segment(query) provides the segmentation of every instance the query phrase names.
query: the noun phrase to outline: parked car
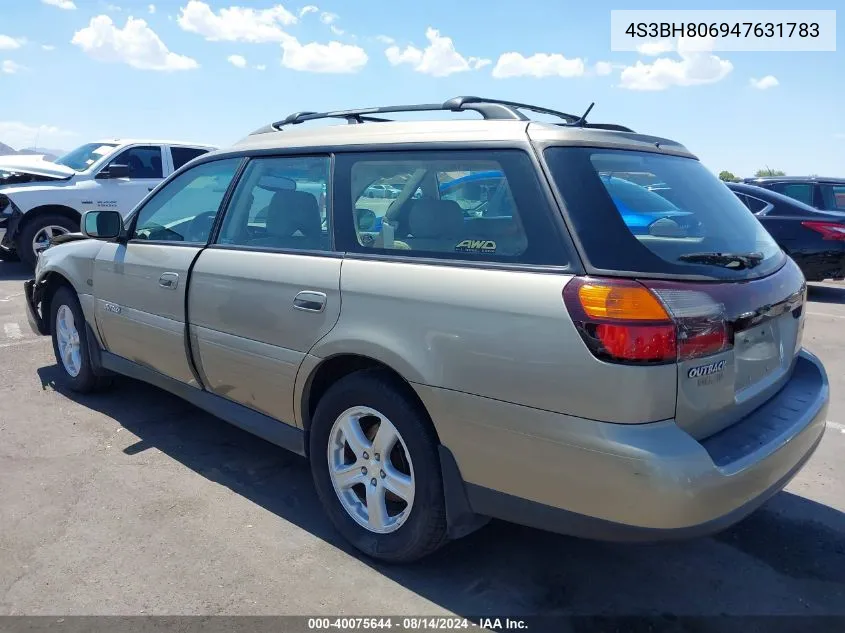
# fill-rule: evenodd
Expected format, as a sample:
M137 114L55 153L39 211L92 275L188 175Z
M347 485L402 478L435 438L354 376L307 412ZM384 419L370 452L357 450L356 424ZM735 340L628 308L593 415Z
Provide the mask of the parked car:
M812 176L810 177L763 177L745 178L742 182L765 188L787 196L820 210L845 212L845 179L839 178L825 178Z
M339 114L298 114L261 129L231 148L207 154L170 178L136 208L127 224L116 210L89 211L81 223L86 239L57 245L42 253L33 278L24 283L30 323L36 332L51 336L63 383L84 393L105 386L116 372L168 390L231 423L308 458L319 500L338 531L366 555L393 562L417 559L483 525L491 517L600 540L655 540L713 533L743 518L787 484L813 453L824 432L830 390L822 362L802 347L807 285L799 269L735 195L679 143L559 113L561 125L528 120L535 106L459 97L441 105L414 106L414 111L476 111L481 120L373 122L362 117L400 111L400 106L361 110L360 124L290 130L288 126ZM674 205L697 220L695 235L636 232L624 221L603 173L647 173L666 184ZM466 218L458 202L437 195L446 174L501 171L511 213ZM357 212L368 186L389 179L406 183L378 233L371 232L372 214ZM298 185L319 182L329 185L330 221L323 222L316 197Z
M19 258L34 267L37 254L48 246L53 237L79 230L81 213L94 209L114 209L125 215L163 179L194 158L211 151L214 147L164 141L112 139L85 144L51 162L40 156L13 155L0 157L0 260Z
M795 199L758 186L741 183L727 183L727 185L756 216L785 252L796 261L808 281L838 280L845 279L845 213L827 212L820 211Z
M697 229L694 214L680 209L666 198L647 187L608 173L602 173L600 177L626 225L635 235L644 234L659 235L668 232L692 235ZM439 185L439 199L454 199L464 211L465 218L482 217L511 217L513 213L513 198L507 190L507 181L502 173L495 170L466 175ZM660 182L662 191L668 191L669 187Z
M380 199L391 198L395 198L398 196L400 189L393 185L387 184L372 184L365 191L365 197Z

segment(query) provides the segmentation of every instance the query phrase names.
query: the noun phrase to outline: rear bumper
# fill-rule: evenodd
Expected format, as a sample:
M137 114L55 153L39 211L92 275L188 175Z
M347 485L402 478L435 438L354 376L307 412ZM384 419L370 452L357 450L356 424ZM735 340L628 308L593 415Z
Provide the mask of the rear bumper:
M672 421L632 425L603 423L498 403L491 405L473 396L437 393L427 388L419 390L434 419L442 441L454 455L466 487L468 500L473 512L548 530L596 539L646 541L696 537L719 531L742 519L787 485L811 456L824 434L829 396L827 376L820 362L808 352L800 353L791 381L770 401L743 420L703 442L695 440ZM503 408L508 410L509 421L503 418Z

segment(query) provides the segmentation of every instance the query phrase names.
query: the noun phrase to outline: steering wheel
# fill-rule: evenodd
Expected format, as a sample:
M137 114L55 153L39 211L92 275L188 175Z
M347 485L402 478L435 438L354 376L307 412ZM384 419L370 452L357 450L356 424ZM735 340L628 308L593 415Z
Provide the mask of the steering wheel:
M189 225L186 235L185 240L192 242L202 242L206 241L210 235L216 215L216 211L208 211L195 216Z

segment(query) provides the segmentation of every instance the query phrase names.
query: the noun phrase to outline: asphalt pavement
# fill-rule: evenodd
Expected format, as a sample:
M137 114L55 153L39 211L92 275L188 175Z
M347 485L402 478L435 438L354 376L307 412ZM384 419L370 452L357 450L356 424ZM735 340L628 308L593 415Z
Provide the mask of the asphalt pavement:
M790 486L744 522L715 537L662 545L631 545L590 542L498 522L447 547L419 564L404 566L377 565L356 555L338 536L322 513L304 460L237 429L156 388L122 378L110 392L86 397L67 392L55 383L58 375L49 338L34 336L26 322L22 283L29 275L21 265L0 263L0 615L75 614L162 614L457 615L600 614L606 615L845 614L845 285L825 284L811 288L804 344L824 360L833 387L828 431L817 453Z

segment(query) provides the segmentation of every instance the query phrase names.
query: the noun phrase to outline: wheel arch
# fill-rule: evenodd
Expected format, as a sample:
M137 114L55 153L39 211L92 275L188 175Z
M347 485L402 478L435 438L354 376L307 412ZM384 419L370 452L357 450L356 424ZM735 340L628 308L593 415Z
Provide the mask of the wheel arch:
M61 215L72 221L81 222L81 213L77 210L67 205L59 204L46 204L34 207L24 213L21 221L18 226L17 231L18 234L27 226L37 219L46 215L53 214Z
M439 436L423 402L410 381L390 364L372 356L358 353L338 353L317 361L304 378L298 400L298 417L306 434L309 432L313 416L319 401L332 384L346 376L359 371L376 370L390 376L404 394L425 412L427 420L439 443Z
M310 442L308 437L313 416L320 398L334 382L355 372L373 370L383 372L391 377L407 397L419 407L437 443L446 513L448 539L457 539L474 532L489 521L489 517L478 515L472 510L466 492L465 484L454 456L447 446L442 443L436 427L422 399L414 388L413 383L387 363L367 355L354 353L341 353L322 359L318 359L304 380L299 399L299 418L306 436L304 444L307 458Z
M34 207L24 213L10 229L6 239L7 243L12 242L14 248L22 260L31 266L35 265L37 258L37 254L32 246L25 243L35 235L30 233L30 229L37 232L39 220L48 216L56 216L66 221L71 226L67 228L72 232L80 230L81 216L79 212L71 207L64 205L48 204Z
M56 271L48 271L41 279L42 286L40 300L40 309L47 336L52 334L50 317L52 300L59 288L66 287L73 291L78 296L78 292L69 279L61 273Z

